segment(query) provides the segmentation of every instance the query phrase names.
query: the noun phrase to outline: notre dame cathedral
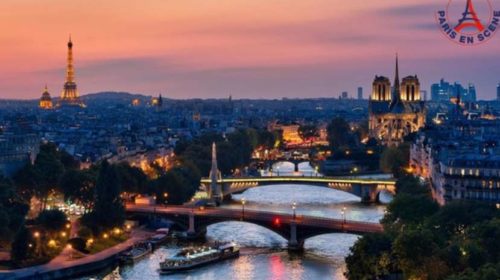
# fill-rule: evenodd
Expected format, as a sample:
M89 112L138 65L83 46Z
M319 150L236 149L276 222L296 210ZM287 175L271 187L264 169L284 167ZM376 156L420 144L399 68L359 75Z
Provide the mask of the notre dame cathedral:
M392 88L388 78L381 76L376 76L374 81L369 103L369 128L370 136L376 139L385 145L392 146L396 146L403 142L403 137L418 130L425 125L425 115L426 117L425 105L420 93L420 84L416 75L403 78L400 85L399 76L398 58L396 56L396 70L394 84Z

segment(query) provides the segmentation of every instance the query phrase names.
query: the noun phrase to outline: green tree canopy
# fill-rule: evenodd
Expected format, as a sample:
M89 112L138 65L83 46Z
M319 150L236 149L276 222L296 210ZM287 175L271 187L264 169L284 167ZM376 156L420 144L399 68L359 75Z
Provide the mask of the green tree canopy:
M41 226L44 230L50 233L55 233L60 231L64 229L67 222L67 217L65 213L59 210L45 210L41 212L40 213L39 215L36 219L36 223Z
M119 226L122 226L125 220L125 210L120 195L121 191L119 181L119 177L115 167L110 165L107 161L101 162L101 164L96 186L96 200L92 212L85 214L82 218L82 224L92 229L96 233Z
M327 128L328 138L332 150L337 150L342 148L348 146L351 139L351 132L349 124L343 118L337 117L331 121Z

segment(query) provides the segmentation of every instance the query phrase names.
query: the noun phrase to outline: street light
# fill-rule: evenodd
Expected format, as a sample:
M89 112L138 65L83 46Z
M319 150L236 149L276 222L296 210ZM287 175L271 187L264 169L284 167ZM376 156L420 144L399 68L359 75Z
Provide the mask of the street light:
M346 207L343 207L341 211L342 219L342 230L344 229L346 221Z
M168 194L169 193L165 192L163 194L164 200L164 204L167 205L168 201L167 202Z
M245 204L246 202L245 198L241 198L242 210L242 220L244 217L244 215L245 211L244 213L245 208Z
M38 255L39 255L39 246L40 248L39 244L40 234L38 231L35 231L33 235L34 236L36 240L35 241L35 254Z
M294 222L296 219L296 202L294 202L292 203L293 217Z

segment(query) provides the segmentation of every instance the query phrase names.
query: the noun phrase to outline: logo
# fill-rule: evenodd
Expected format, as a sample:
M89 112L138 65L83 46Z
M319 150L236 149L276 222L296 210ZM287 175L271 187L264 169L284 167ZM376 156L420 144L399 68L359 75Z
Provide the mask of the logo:
M449 0L448 4L445 9L437 12L436 17L442 32L447 38L458 44L468 46L476 45L487 41L492 38L498 28L500 28L500 10L494 10L490 0Z

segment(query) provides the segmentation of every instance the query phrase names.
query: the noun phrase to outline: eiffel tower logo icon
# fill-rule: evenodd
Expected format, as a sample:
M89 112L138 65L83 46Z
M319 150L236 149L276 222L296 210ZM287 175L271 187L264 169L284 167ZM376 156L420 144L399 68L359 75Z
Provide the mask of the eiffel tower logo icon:
M480 21L475 11L474 7L472 3L472 0L467 0L466 8L464 13L462 13L462 17L457 24L454 29L458 32L461 32L462 29L471 27L476 29L480 32L484 31L484 27L483 25Z

